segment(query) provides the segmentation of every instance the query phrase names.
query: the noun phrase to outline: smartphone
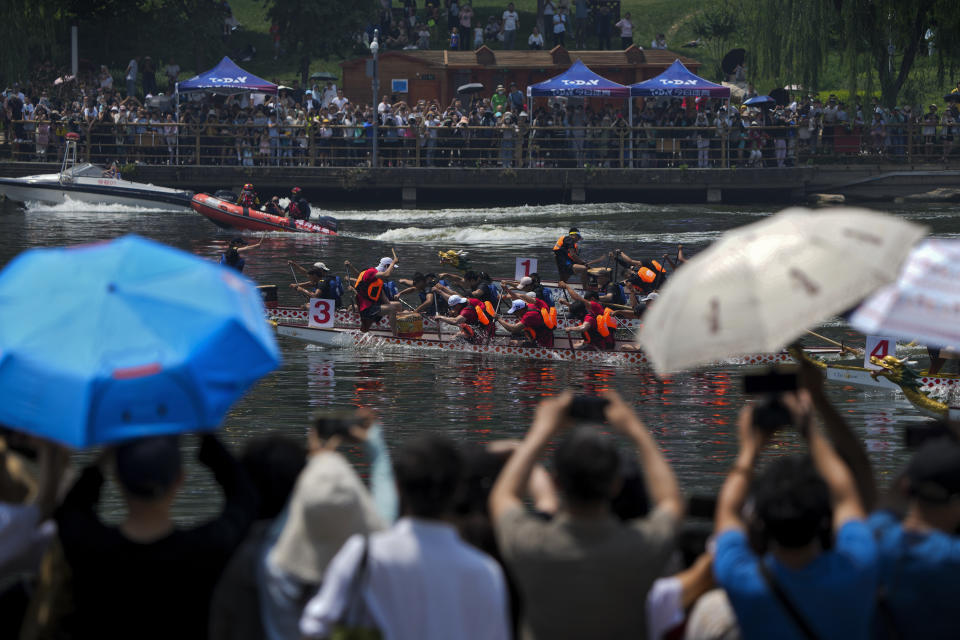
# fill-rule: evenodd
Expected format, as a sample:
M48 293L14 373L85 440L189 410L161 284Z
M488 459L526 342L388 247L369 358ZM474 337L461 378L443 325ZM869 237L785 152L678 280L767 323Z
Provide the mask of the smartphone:
M751 395L764 394L775 394L796 391L798 387L797 375L796 371L771 369L763 373L743 375L744 393Z
M312 427L320 438L327 439L336 435L350 437L350 431L352 427L361 425L361 420L358 419L354 410L319 410L314 413L312 417Z
M574 419L602 422L605 418L604 411L609 402L607 399L585 394L578 394L573 397L568 414Z

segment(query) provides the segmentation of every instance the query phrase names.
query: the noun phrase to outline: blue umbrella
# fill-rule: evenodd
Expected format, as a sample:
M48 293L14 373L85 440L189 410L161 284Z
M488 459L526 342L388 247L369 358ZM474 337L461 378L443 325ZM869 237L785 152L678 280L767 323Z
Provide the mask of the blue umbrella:
M777 101L772 97L765 95L760 96L756 96L747 100L743 102L744 105L765 104L771 103L775 103Z
M271 329L266 322L261 298L253 284L233 271L187 253L135 236L128 236L111 242L70 248L36 249L22 253L0 273L0 423L78 448L137 437L217 428L231 405L254 383L279 365L279 352Z

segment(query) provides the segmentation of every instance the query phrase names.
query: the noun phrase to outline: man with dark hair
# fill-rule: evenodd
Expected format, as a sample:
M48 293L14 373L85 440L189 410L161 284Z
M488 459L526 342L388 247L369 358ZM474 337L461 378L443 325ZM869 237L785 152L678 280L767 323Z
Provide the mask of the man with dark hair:
M880 557L880 577L884 595L874 625L889 638L947 638L956 636L955 594L960 587L960 538L956 535L960 527L960 445L954 436L943 436L925 443L910 462L905 475L907 496L906 513L902 521L889 511L877 511L871 517L869 523L877 540Z
M490 497L490 508L501 553L523 596L522 638L645 638L646 632L645 597L655 579L660 576L667 562L684 507L675 476L643 423L614 391L594 400L611 426L631 440L637 449L653 507L648 517L622 522L612 513L612 502L620 488L620 459L614 441L593 428L581 427L570 432L558 445L554 459L562 506L558 516L548 522L524 510L523 492L538 457L556 433L569 422L574 395L568 392L539 404L531 428L497 480Z
M745 407L739 418L740 453L720 493L715 516L716 547L714 571L718 583L724 588L737 615L744 638L869 638L877 587L877 546L865 521L866 516L852 474L811 418L812 400L808 391L802 390L796 394L783 394L782 401L790 410L794 424L807 438L811 458L790 456L777 458L752 484L754 501L754 526L767 553L758 556L748 541L747 526L741 515L751 482L755 461L770 432L754 426L752 406ZM833 548L827 548L833 533Z
M454 527L445 520L451 515L461 484L462 458L454 443L440 436L423 436L405 444L394 457L394 472L404 515L390 530L368 536L355 535L346 542L327 569L320 592L307 604L300 622L301 633L308 638L327 638L348 611L360 614L350 625L389 631L388 637L431 640L462 639L505 639L509 637L506 588L502 572L494 560L461 540ZM353 582L362 579L357 588Z
M98 520L97 509L104 478L99 466L87 466L55 514L60 541L72 576L72 594L76 612L67 625L72 637L121 638L206 638L208 609L212 592L223 569L256 515L256 496L247 475L214 435L203 435L197 459L209 468L224 491L224 507L218 518L193 529L180 528L171 520L171 506L184 482L177 436L148 437L118 445L114 452L115 470L128 514L119 526L109 526Z

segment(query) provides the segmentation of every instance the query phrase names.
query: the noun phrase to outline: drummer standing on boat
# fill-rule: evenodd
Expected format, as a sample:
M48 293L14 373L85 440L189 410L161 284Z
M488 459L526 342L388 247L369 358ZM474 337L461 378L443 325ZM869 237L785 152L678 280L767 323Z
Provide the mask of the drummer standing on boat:
M381 320L384 314L388 316L392 335L397 336L397 314L400 310L401 306L400 302L391 302L384 291L384 284L392 276L397 264L397 258L394 252L393 258L385 257L381 259L377 267L372 267L361 271L354 286L361 323L361 331L365 332L369 331L371 326Z
M573 227L566 235L559 238L553 249L560 280L567 280L572 276L580 276L582 282L585 276L590 265L604 260L606 255L590 262L583 260L579 253L579 243L583 239L577 227Z

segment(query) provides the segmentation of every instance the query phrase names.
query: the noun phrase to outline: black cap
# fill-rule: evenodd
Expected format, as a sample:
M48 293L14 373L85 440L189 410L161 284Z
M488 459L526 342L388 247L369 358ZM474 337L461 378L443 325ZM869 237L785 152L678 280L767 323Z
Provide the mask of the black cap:
M230 242L230 246L245 246L246 244L245 240L241 237L237 236L239 237L234 237Z
M960 496L960 444L952 437L942 437L926 442L912 459L907 469L911 495L929 502L944 503L956 496Z
M179 476L181 468L179 437L173 435L142 438L121 444L115 449L115 465L117 478L122 487L129 493L139 498L154 499L160 497L172 486Z

